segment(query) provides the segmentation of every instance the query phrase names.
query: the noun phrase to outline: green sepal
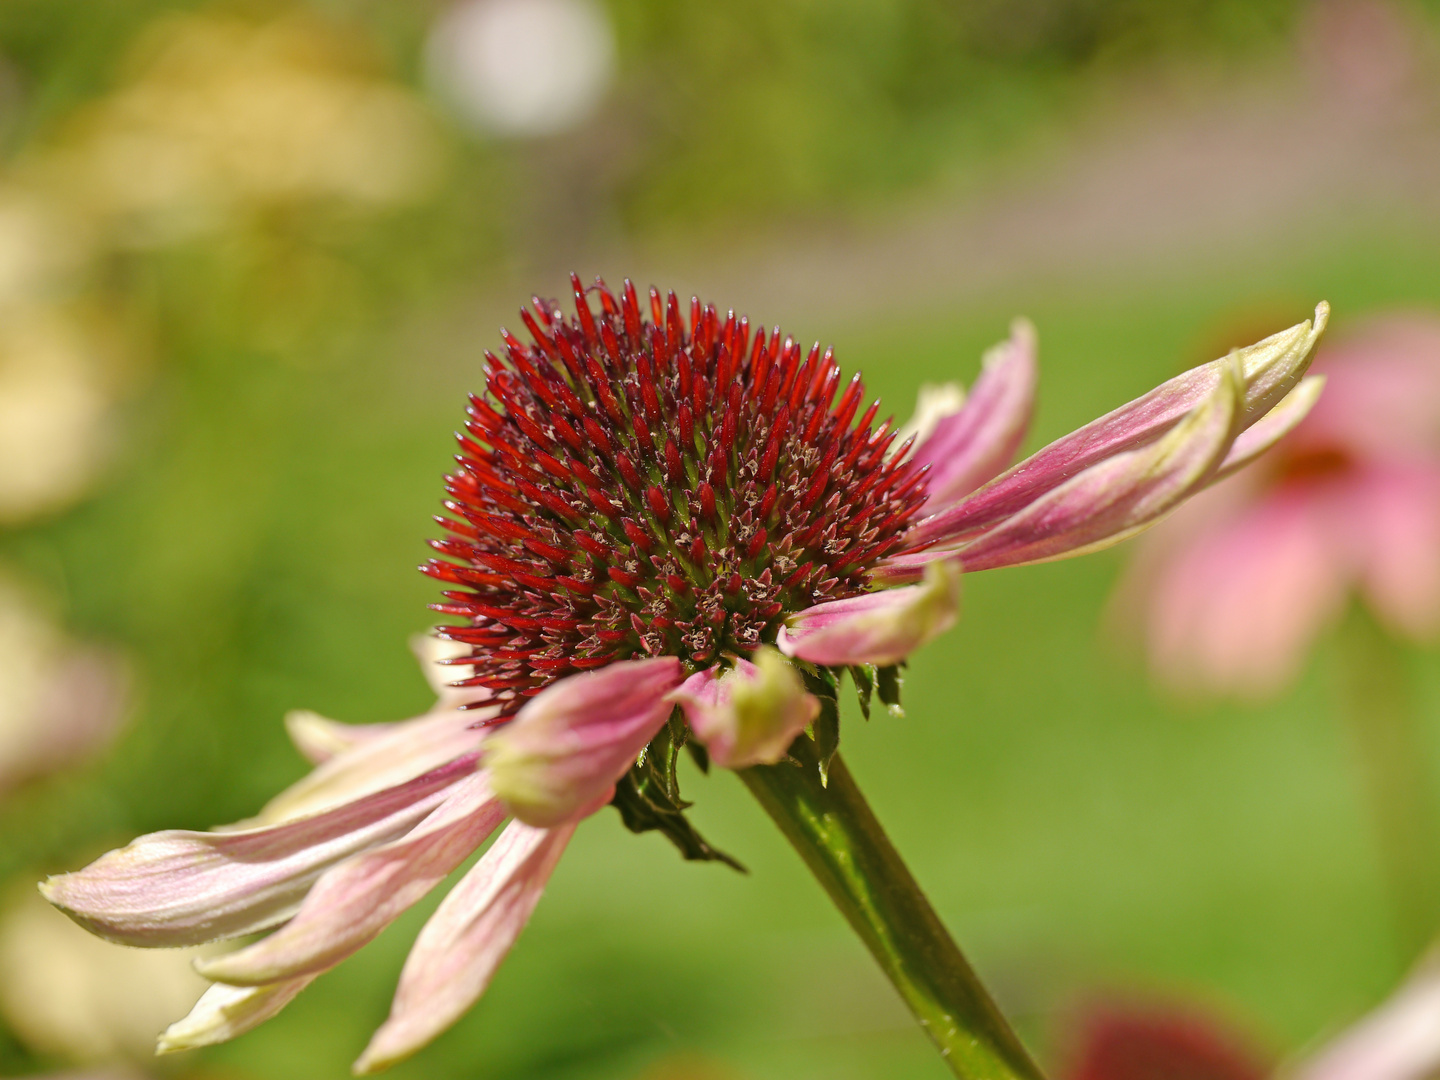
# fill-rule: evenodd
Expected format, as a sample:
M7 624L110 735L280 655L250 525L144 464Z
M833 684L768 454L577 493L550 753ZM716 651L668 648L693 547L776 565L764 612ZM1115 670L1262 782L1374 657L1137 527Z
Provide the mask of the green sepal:
M863 716L867 721L870 717L871 699L874 691L875 683L875 669L873 665L855 665L848 668L856 690L859 706Z
M830 764L839 748L840 738L840 724L838 702L832 697L819 697L820 710L812 724L812 737L816 745L816 753L819 760L819 771L822 787L828 786Z
M626 827L637 834L649 831L660 831L676 846L687 860L719 861L741 872L749 872L739 861L708 844L683 813L692 804L680 798L677 768L680 750L688 743L688 730L678 710L646 748L636 763L617 784L611 803L619 812Z
M806 730L806 735L814 742L819 774L822 786L827 785L831 761L838 750L840 739L838 697L840 677L839 671L824 667L808 667L801 672L806 689L818 699L821 709Z
M898 664L877 669L876 677L878 696L891 715L897 717L904 717L905 713L901 704L901 690L903 679Z

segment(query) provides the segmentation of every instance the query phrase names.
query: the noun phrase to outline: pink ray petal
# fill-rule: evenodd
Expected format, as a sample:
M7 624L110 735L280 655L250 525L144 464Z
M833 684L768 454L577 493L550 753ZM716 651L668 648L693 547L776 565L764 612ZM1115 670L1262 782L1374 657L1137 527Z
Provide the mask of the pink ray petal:
M1154 444L1107 458L1047 492L1016 514L954 549L968 572L1072 556L1110 546L1149 526L1211 480L1239 433L1243 385L1237 363L1206 402Z
M156 1054L165 1054L221 1043L245 1033L277 1014L314 980L312 975L258 987L238 987L221 984L212 985L199 1000L186 1017L169 1026L157 1039Z
M394 732L400 724L393 722L366 724L350 724L329 719L308 710L292 710L283 717L287 733L299 753L313 764L319 765L349 751L354 750L375 738Z
M539 829L513 821L479 862L450 893L423 928L406 961L388 1019L375 1034L353 1069L358 1074L374 1073L417 1051L456 1021L484 993L499 966L525 926L575 828L574 821L553 829Z
M912 460L930 467L927 504L931 513L969 493L998 474L1011 462L1025 435L1033 410L1037 374L1034 329L1026 320L1016 320L1009 340L986 353L981 373L961 408L939 420L930 436L913 450Z
M819 604L791 616L777 638L777 646L784 654L826 666L861 664L892 665L955 624L958 617L960 571L953 559L935 558L922 567L922 583Z
M52 876L40 888L47 899L92 933L122 944L145 946L185 946L247 934L271 927L293 915L309 887L327 868L361 851L404 835L445 799L455 784L474 772L477 755L469 755L395 787L362 798L318 815L273 826L225 832L166 831L145 835L74 873Z
M509 724L490 735L483 747L493 789L522 821L538 826L558 825L605 803L619 780L668 718L673 707L665 696L683 680L681 661L671 656L619 662L557 681L530 700Z
M242 950L196 961L197 970L208 979L235 985L260 985L322 972L356 951L431 890L483 843L506 816L504 807L493 795L483 772L466 778L454 787L444 802L405 836L352 857L324 873L309 892L295 917L268 937Z
M460 756L477 751L486 733L475 726L494 714L492 710L446 710L390 725L390 730L356 738L351 748L328 759L306 776L271 800L258 815L240 826L272 824L311 814L406 782Z
M1253 461L1290 433L1307 417L1318 401L1326 385L1326 376L1320 375L1303 378L1293 392L1268 413L1238 436L1211 483L1228 477Z
M740 658L728 672L719 665L694 674L669 695L670 700L682 706L697 740L706 747L714 764L733 769L777 762L784 758L790 745L819 714L820 702L806 691L795 669L774 649L762 648L756 652L757 664Z
M947 543L1011 517L1079 473L1117 455L1154 443L1214 395L1234 363L1241 365L1244 393L1237 420L1241 431L1271 411L1296 386L1308 366L1313 348L1328 321L1328 305L1319 305L1313 324L1309 320L1226 357L1187 371L1145 395L1045 447L971 495L919 522L906 537L910 547Z
M1308 1059L1284 1074L1297 1080L1429 1080L1440 1072L1440 1009L1440 976L1432 965L1407 982L1389 1000Z

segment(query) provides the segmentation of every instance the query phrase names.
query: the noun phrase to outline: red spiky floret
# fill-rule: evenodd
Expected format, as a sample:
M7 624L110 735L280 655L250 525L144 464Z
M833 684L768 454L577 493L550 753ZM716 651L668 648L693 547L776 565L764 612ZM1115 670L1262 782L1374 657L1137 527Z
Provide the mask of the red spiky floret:
M770 333L691 298L687 328L677 296L650 289L648 320L628 279L618 299L599 279L588 291L572 274L577 319L567 318L556 303L538 298L521 314L531 345L502 330L504 357L487 353L486 393L471 396L455 471L447 476L444 525L453 538L431 542L442 556L421 569L451 587L435 609L469 623L441 628L441 635L470 646L474 674L457 685L488 687L502 718L557 678L637 655L675 655L694 669L773 641L786 613L867 591L867 569L892 552L925 496L923 472L899 454L886 456L895 432L888 420L872 432L878 401L854 421L865 391L858 373L844 388L832 351L813 347L807 355L777 327ZM586 293L596 293L602 310L591 312Z

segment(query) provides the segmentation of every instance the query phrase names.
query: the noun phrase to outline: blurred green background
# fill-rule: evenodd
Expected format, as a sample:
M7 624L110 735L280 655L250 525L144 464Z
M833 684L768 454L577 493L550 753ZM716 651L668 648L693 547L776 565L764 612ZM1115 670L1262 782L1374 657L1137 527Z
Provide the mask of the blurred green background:
M205 827L245 816L305 770L279 723L291 707L363 722L419 714L432 700L405 642L429 625L434 584L415 572L480 355L529 294L564 295L568 270L675 289L829 343L903 419L921 382L974 377L980 354L1021 313L1039 326L1043 376L1033 447L1183 369L1334 304L1335 322L1440 296L1440 80L1436 6L1344 0L1316 3L892 0L876 2L614 0L585 10L609 37L579 102L540 116L468 99L444 64L443 5L359 0L214 5L143 0L5 0L0 18L0 430L0 572L61 641L105 655L118 737L82 761L58 757L0 784L0 883L16 891L146 830ZM846 758L935 904L1042 1057L1060 1044L1071 1009L1097 990L1199 999L1279 1056L1308 1044L1376 1002L1405 970L1323 649L1294 693L1263 707L1179 701L1156 690L1103 620L1124 549L1084 560L967 578L961 626L914 658L906 688L908 719L846 717ZM480 1006L396 1078L940 1078L946 1071L803 867L731 775L687 776L697 824L752 871L683 863L659 836L631 836L608 810L583 825L526 934ZM227 1046L137 1066L149 1074L267 1080L342 1076L386 1010L402 958L433 900L306 992L275 1021ZM27 1076L77 1063L76 1052L0 1021L0 1075ZM1440 753L1440 665L1418 650L1411 662ZM0 684L64 677L19 650Z

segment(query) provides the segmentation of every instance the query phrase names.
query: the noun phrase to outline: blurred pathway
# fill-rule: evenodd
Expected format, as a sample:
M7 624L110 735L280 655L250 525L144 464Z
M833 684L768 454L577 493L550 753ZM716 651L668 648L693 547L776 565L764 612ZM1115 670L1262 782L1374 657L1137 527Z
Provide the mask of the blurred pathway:
M1038 277L1059 282L1102 275L1192 273L1195 265L1242 257L1325 230L1349 231L1369 221L1413 231L1440 231L1440 79L1433 39L1392 6L1379 0L1326 0L1310 13L1282 70L1256 68L1253 77L1188 87L1187 97L1137 82L1113 112L1083 125L1014 186L1000 184L949 205L933 205L841 235L812 233L740 244L717 257L638 251L606 254L594 261L608 274L674 284L758 313L783 312L788 320L861 316L876 308L960 301Z
M470 367L476 340L491 341L498 323L513 322L517 300L545 281L557 292L570 269L691 292L794 327L829 325L942 304L967 304L1038 281L1048 288L1115 279L1190 277L1199 269L1263 258L1269 249L1318 247L1327 232L1342 236L1370 226L1440 238L1440 50L1428 26L1418 25L1390 0L1320 0L1303 20L1288 56L1162 84L1137 77L1116 85L1110 104L990 182L962 196L912 204L862 223L811 229L769 226L715 250L709 245L557 251L552 264L518 268L513 279L470 295L444 326L429 326L423 351Z

